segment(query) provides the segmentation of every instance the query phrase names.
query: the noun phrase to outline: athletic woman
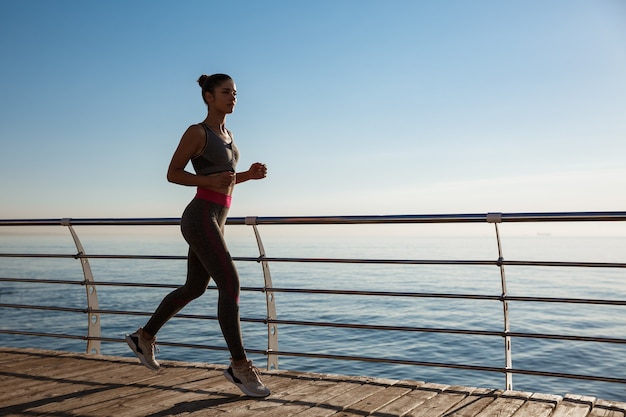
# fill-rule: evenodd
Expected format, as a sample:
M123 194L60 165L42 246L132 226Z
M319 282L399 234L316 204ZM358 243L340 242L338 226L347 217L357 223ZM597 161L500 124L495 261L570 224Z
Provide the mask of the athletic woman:
M234 173L239 154L231 133L225 126L226 116L233 112L237 100L235 83L229 75L215 74L210 76L202 75L198 81L202 89L202 97L208 109L204 122L190 126L182 137L169 166L167 174L168 181L181 185L198 187L196 195L186 208L181 218L181 231L189 246L187 266L188 270L185 284L166 296L146 324L134 333L126 336L126 341L144 365L153 370L160 370L154 355L156 334L165 323L190 302L204 293L211 277L216 284L218 289L218 321L231 356L231 365L224 372L225 377L236 385L248 396L264 397L270 394L270 390L261 382L259 371L247 357L244 349L240 327L239 308L240 283L238 273L227 248L223 234L234 186L245 181L266 178L266 165L254 162L247 171ZM195 173L187 172L185 168L191 160Z

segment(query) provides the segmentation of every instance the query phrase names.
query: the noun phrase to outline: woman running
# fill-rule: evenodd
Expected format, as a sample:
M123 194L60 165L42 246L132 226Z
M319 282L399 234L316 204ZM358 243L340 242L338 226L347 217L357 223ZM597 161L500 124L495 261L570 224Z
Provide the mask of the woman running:
M233 78L224 74L215 74L210 76L202 75L198 81L202 89L202 97L208 109L204 122L190 126L183 135L170 163L167 174L168 181L181 185L198 187L195 197L188 205L181 218L181 231L189 246L186 283L166 296L146 324L134 333L126 336L127 343L144 365L153 370L160 370L154 355L156 336L161 327L187 304L204 293L211 277L218 287L218 321L231 356L231 365L224 372L225 377L236 385L247 395L255 397L266 397L271 391L262 383L259 371L246 356L241 335L239 312L240 283L238 273L226 245L223 234L234 186L242 182L266 178L266 165L254 162L247 171L234 173L239 154L231 133L225 126L226 116L234 111L237 91ZM190 160L196 174L184 170Z

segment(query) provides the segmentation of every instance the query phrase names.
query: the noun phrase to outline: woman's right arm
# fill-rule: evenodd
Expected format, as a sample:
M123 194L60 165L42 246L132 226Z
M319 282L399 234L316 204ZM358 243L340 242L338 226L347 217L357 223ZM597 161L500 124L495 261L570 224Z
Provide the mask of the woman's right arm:
M181 185L217 189L222 189L229 186L234 181L229 172L219 175L204 176L191 173L185 170L185 168L191 159L202 152L205 144L205 132L200 126L196 125L189 127L181 139L172 157L167 173L167 181Z

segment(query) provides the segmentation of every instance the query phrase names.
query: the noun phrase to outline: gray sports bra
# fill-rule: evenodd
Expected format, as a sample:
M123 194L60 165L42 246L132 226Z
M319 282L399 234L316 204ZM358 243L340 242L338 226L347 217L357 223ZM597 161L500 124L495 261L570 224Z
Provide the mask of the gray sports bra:
M206 141L205 146L202 152L191 160L192 164L197 175L207 175L220 172L229 171L235 172L236 165L239 158L239 152L229 131L229 135L231 139L230 143L226 143L203 123L199 124L204 128L206 136Z

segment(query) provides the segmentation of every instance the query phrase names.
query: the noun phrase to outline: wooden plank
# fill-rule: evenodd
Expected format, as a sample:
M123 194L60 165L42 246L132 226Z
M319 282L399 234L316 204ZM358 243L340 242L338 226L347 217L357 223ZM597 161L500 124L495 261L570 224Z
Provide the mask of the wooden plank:
M461 401L455 405L453 409L449 410L446 414L446 417L473 417L481 412L494 401L497 396L502 393L502 391L483 388L477 388Z
M390 384L386 386L381 384L381 391L375 393L353 404L346 409L333 415L338 417L359 416L369 415L375 411L392 402L409 392L411 388L401 387L396 387Z
M379 410L397 401L413 390L413 388L401 385L395 385L387 387L382 392L361 401L366 401L366 404L356 405L356 408L365 411L370 415Z
M409 392L390 403L382 407L371 415L377 417L402 416L414 409L443 391L447 386L445 385L419 382L415 383L411 383L410 381L403 381L397 384L399 386L405 386L411 390Z
M515 417L549 417L555 408L558 402L562 400L562 397L558 396L535 393L523 404L515 415Z
M510 391L504 391L491 403L483 410L475 416L478 417L490 417L494 416L503 417L508 417L513 416L516 412L527 400L533 394L528 392Z
M383 390L383 386L371 384L363 383L363 380L354 380L356 381L343 382L339 383L348 389L342 392L338 395L332 396L297 415L303 417L325 417L333 415L348 408L364 399L369 397L374 394ZM351 409L351 413L358 410Z
M0 367L4 366L7 367L20 367L20 362L29 361L36 357L41 358L41 352L37 353L30 349L8 350L6 348L2 350L2 355L0 355ZM48 355L46 355L46 359L50 359Z
M457 386L448 387L448 388L423 403L418 407L410 411L406 416L413 417L439 417L444 415L445 413L467 397L473 390L473 388Z
M626 417L626 402L617 402L604 400L596 400L594 406L590 412L588 417Z
M567 394L561 402L559 402L551 417L586 417L591 409L595 401L594 397Z
M308 409L323 403L327 398L338 395L343 392L355 387L354 384L341 384L335 380L331 381L317 378L310 378L300 376L289 385L288 391L284 392L275 392L275 387L270 385L273 392L270 398L280 403L280 405L264 411L263 417L288 417L298 415Z

